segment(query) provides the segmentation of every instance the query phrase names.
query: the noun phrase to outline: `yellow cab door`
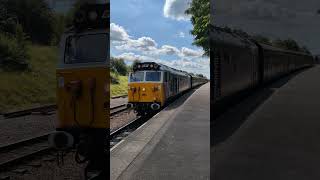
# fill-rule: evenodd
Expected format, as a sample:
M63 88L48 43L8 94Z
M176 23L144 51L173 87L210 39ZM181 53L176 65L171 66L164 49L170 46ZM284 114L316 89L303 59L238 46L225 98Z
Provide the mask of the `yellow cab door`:
M63 49L60 64L57 70L57 93L58 115L58 128L70 128L74 127L89 128L109 128L109 102L110 98L109 87L109 69L108 65L109 61L109 34L104 31L98 31L89 33L66 35L65 40L65 44L62 44Z

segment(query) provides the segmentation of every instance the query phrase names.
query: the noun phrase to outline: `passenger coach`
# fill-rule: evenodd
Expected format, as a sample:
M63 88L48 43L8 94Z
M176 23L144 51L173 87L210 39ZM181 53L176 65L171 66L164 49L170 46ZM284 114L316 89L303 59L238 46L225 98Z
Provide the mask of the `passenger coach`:
M312 55L305 53L286 50L257 42L253 40L230 32L226 32L219 28L212 28L210 32L210 40L211 52L210 56L213 61L213 79L211 96L214 108L213 115L218 112L224 107L232 101L239 95L249 90L297 70L314 65L315 62Z

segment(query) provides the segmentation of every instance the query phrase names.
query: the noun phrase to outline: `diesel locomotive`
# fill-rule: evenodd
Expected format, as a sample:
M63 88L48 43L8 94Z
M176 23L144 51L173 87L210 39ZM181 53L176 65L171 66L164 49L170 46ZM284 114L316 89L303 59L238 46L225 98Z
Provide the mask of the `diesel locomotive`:
M84 4L75 15L75 19L74 26L70 28L63 34L60 45L60 61L56 71L57 87L56 85L58 113L56 125L56 132L49 137L49 144L58 150L58 152L63 152L70 149L76 149L76 161L79 163L89 162L85 171L86 178L88 173L97 171L105 173L108 170L106 164L109 155L105 151L108 141L107 137L109 133L109 108L110 100L109 83L110 79L109 64L109 4L94 3L92 4Z
M153 62L145 62L143 63L137 63L133 68L133 72L129 73L128 84L128 102L127 106L134 109L139 115L144 115L149 113L160 109L171 100L182 94L184 92L190 89L208 82L208 81L205 77L201 77L187 73L187 72L175 69L162 64L157 63Z
M213 111L213 116L216 117L221 109L225 109L226 105L242 92L249 90L276 79L282 76L303 68L309 67L315 64L313 56L305 53L286 50L260 43L248 38L246 38L230 32L226 32L219 28L210 28L210 44L211 50L210 55L213 68L211 68L213 77L210 77L213 81L211 85L211 99Z

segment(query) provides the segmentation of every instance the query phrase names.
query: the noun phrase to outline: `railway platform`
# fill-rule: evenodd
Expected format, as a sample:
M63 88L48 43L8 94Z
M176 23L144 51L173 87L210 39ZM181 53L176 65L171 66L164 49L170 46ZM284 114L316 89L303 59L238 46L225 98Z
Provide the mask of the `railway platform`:
M111 149L111 179L168 179L210 179L210 147L209 143L210 139L210 84L208 83L199 88L188 93L178 99L148 121L134 132Z
M240 104L238 110L234 110L227 112L218 119L218 122L212 131L217 131L214 137L213 150L212 167L213 179L218 180L254 180L258 179L263 180L281 180L320 179L319 163L320 161L320 66L315 66L296 75L281 87L273 86L266 88L263 95L256 96L252 101L261 98L261 103L254 103L259 105L250 114L248 110L244 110L250 103ZM240 109L248 114L247 116L241 115ZM219 134L223 126L223 134Z

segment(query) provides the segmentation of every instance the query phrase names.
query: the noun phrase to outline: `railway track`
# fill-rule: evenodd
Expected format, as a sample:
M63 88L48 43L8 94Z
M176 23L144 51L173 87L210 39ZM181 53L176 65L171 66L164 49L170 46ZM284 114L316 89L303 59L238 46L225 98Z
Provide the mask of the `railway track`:
M51 132L46 134L39 136L33 138L27 139L0 147L0 171L17 164L25 160L30 159L35 156L47 153L51 150L53 150L48 144L48 138ZM54 105L47 106L26 110L17 112L9 113L4 118L9 118L29 115L35 112L38 112L42 114L43 110L45 115L47 112L51 111L55 108ZM110 112L111 116L118 114L127 110L126 104L122 104L117 106L110 108Z
M50 133L48 133L43 135L28 139L27 139L7 145L0 147L0 171L2 171L11 166L18 164L23 161L28 159L32 159L35 156L47 153L52 149L48 144L48 137Z
M0 146L0 172L8 168L18 164L25 160L32 159L36 156L40 155L45 154L53 150L48 143L48 137L52 132L46 134L32 138L13 143L8 145ZM56 111L57 105L47 105L43 106L34 108L21 111L12 112L3 114L3 118L11 118L30 115L33 114L47 115L51 112ZM128 110L126 104L121 104L110 108L110 115L113 116L122 112ZM124 129L129 130L129 128L134 127L138 122L140 118L137 119L122 127L113 132L111 136L120 135ZM119 96L118 99L125 96Z
M110 116L113 116L129 109L128 107L127 109L127 104L123 104L113 107L110 108Z
M153 114L148 116L142 117L141 116L137 117L133 120L119 128L111 132L109 137L110 141L110 149L131 133L137 129L151 118L156 114Z
M5 118L12 118L17 117L30 115L34 113L38 113L43 115L47 115L51 112L56 110L57 109L57 105L51 104L53 105L47 105L34 108L24 110L20 111L11 112L7 113L4 113L3 116Z
M51 104L43 106L27 109L19 111L11 112L0 114L1 115L6 119L30 115L32 114L49 115L57 109L57 105L55 104ZM111 116L115 114L117 114L126 110L128 110L124 108L126 105L127 104L123 104L113 107L110 108L111 114L110 114ZM115 99L120 98L127 97L127 95L124 95L120 96L116 96L111 98L111 99Z

